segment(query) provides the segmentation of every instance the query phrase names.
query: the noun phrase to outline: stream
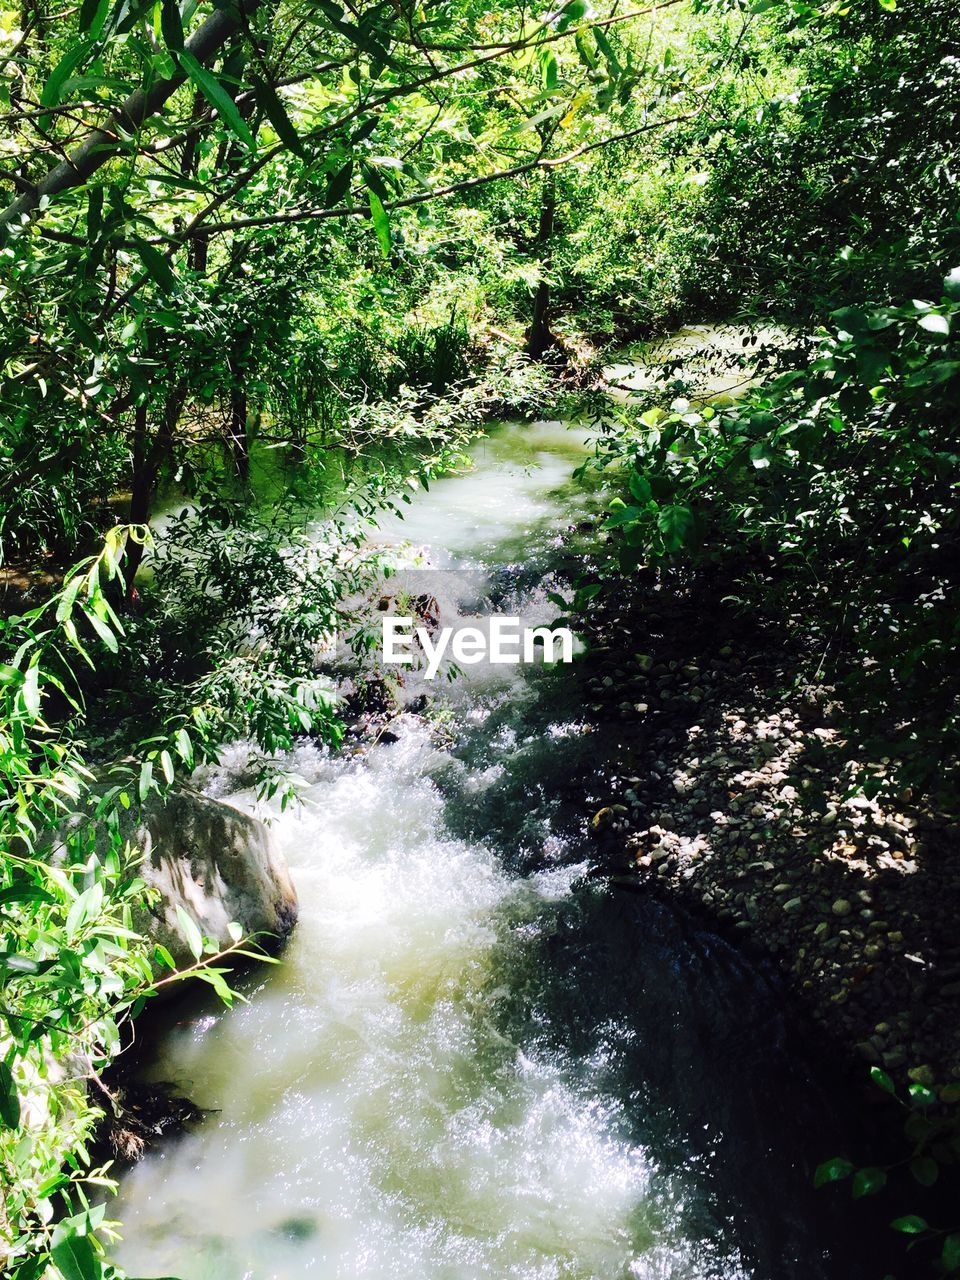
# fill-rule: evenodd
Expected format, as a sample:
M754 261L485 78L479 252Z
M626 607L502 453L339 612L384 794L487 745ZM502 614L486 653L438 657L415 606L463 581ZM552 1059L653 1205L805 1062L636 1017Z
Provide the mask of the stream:
M290 764L304 780L302 804L271 815L300 896L301 918L279 966L257 969L242 985L249 1002L227 1010L195 999L179 1006L150 1066L152 1078L170 1081L210 1114L194 1131L160 1145L124 1176L117 1208L124 1236L116 1257L131 1275L201 1280L474 1280L717 1280L852 1277L862 1274L831 1199L811 1189L812 1165L836 1153L845 1125L775 978L681 909L586 875L591 850L583 819L610 799L603 782L617 750L616 731L596 733L581 711L589 699L575 666L473 668L434 691L434 733L416 716L403 717L394 737L362 755L338 758L305 744ZM578 549L574 527L590 509L591 495L569 478L585 447L585 436L556 424L500 427L475 448L475 470L438 482L415 498L404 521L385 519L380 537L425 546L448 591L481 573L499 610L549 619L545 592ZM230 752L212 788L242 808L256 805L238 786Z

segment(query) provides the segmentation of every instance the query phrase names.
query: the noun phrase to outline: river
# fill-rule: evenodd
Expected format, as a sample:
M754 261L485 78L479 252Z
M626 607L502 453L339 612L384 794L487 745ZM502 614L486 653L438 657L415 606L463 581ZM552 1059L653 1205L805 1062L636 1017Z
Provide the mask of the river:
M855 1276L841 1222L810 1184L811 1162L833 1154L842 1126L774 978L677 908L585 875L590 854L583 817L607 800L603 779L617 742L585 719L582 677L576 668L471 670L435 693L437 729L406 717L391 740L359 756L337 758L306 744L291 763L304 780L302 804L271 815L300 895L301 918L279 966L259 970L244 981L249 1003L226 1010L203 1002L181 1005L160 1042L150 1074L173 1082L210 1114L193 1132L159 1146L124 1177L117 1207L124 1235L117 1259L132 1274L203 1280L475 1280L738 1280ZM476 468L417 495L404 522L385 520L381 536L426 546L438 568L483 572L502 607L537 615L552 573L578 553L576 527L593 499L570 479L586 437L555 424L499 428L475 448ZM254 797L236 789L229 752L212 787L251 808Z

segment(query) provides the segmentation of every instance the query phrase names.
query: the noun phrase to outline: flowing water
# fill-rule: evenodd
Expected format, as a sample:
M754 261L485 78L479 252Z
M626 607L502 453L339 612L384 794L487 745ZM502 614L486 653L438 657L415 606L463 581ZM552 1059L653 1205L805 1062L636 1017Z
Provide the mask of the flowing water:
M584 720L577 670L495 668L440 687L442 735L407 716L391 743L339 760L305 745L292 763L305 781L302 806L272 816L300 895L301 917L280 964L248 978L249 1003L230 1010L190 1005L163 1037L152 1075L174 1082L209 1114L194 1132L161 1146L125 1176L118 1207L125 1237L118 1259L132 1275L177 1276L184 1280L474 1280L663 1280L854 1276L838 1228L811 1194L809 1160L831 1154L839 1133L771 980L704 928L646 894L625 892L586 874L589 848L582 834L584 809L603 802L604 769L617 743ZM432 563L447 571L482 570L512 609L537 613L548 573L577 551L574 526L591 500L568 479L585 443L578 433L545 424L504 428L478 446L474 472L439 482L382 535L430 546ZM229 758L216 784L224 795L232 789Z

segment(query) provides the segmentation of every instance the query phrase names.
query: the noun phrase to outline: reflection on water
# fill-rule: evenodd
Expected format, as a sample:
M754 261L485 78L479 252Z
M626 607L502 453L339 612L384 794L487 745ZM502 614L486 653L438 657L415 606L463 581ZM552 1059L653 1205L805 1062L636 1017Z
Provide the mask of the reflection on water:
M445 691L454 747L444 749L413 719L364 759L333 759L305 745L290 764L306 781L303 806L273 817L301 897L301 919L280 966L255 975L246 1006L191 1014L164 1039L153 1074L176 1083L211 1114L196 1132L158 1149L125 1177L119 1207L126 1238L118 1257L133 1275L174 1275L186 1280L287 1280L368 1277L372 1280L644 1280L853 1275L824 1263L804 1195L809 1178L795 1149L806 1082L785 1065L784 1031L771 989L731 950L655 902L589 880L579 833L579 805L603 765L596 739L580 719L576 676L504 668L498 682L456 684ZM438 483L383 535L429 545L433 562L490 567L548 559L578 510L567 478L584 438L547 424L505 430L478 448L476 472ZM563 800L572 777L580 803ZM230 759L217 785L230 791Z

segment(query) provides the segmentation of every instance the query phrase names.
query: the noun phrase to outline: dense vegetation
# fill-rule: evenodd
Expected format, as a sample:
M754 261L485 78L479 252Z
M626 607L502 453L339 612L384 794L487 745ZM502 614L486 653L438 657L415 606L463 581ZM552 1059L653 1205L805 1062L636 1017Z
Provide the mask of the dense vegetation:
M625 590L637 565L653 560L686 574L723 572L744 607L803 626L813 675L845 682L852 729L879 762L875 786L908 787L943 804L957 783L956 516L960 214L956 199L960 100L960 24L950 0L668 0L631 9L572 0L539 14L515 4L239 0L219 7L173 0L86 0L77 8L30 0L0 11L0 360L0 550L11 600L0 652L0 992L0 1257L15 1278L110 1276L103 1208L89 1208L109 1174L89 1166L99 1078L164 965L130 924L139 895L134 853L115 835L106 854L90 831L118 832L118 815L237 737L253 739L268 761L303 732L338 741L338 717L322 682L303 670L303 647L322 641L356 582L366 520L454 463L487 415L555 413L559 397L590 386L605 348L704 318L779 325L779 338L750 343L744 357L761 381L736 403L713 407L691 397L681 368L665 368L661 387L620 409L580 391L601 425L597 462L610 486L608 585ZM202 506L175 523L136 586L151 518L171 494ZM303 513L323 509L330 524L325 550L303 535ZM96 766L124 759L104 789ZM219 962L202 972L227 995Z

